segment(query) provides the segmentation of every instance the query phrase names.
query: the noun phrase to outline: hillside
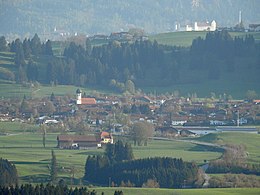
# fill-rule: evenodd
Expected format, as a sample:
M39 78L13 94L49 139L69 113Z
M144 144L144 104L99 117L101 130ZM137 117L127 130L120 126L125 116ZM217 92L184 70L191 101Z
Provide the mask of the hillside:
M150 35L149 38L151 41L155 40L160 44L162 44L174 46L179 46L188 47L192 45L192 41L197 38L200 37L204 39L206 36L207 32L196 32L192 31L194 32L175 32L163 33L159 33L154 35ZM242 32L229 32L232 38L238 37L245 38L245 36L250 35L252 35L254 38L256 42L260 42L260 32L246 32L248 33Z
M125 31L133 27L142 28L148 33L152 33L165 32L174 30L176 21L183 25L196 21L204 22L213 20L217 21L218 26L235 26L238 22L238 12L242 10L243 22L246 28L249 23L259 23L260 19L260 2L257 0L244 1L246 0L162 0L133 0L129 1L116 0L110 1L104 0L88 1L90 0L68 1L58 0L54 1L48 0L43 1L37 0L9 0L11 1L0 0L0 21L1 27L0 34L19 35L25 36L32 35L36 32L41 36L50 36L54 31L54 27L59 32L63 32L91 34L101 33L102 34L108 34L121 30Z
M185 96L196 93L198 97L208 97L213 91L217 97L230 95L234 98L244 99L247 90L254 90L259 96L260 92L259 83L259 33L232 33L230 34L225 31L212 33L196 32L171 33L158 35L152 40L136 42L111 42L105 45L90 47L91 43L86 43L86 47L79 46L74 43L64 45L58 42L54 42L51 50L52 42L41 43L39 38L35 35L32 41L22 41L17 40L9 45L10 49L0 53L0 63L1 95L8 97L15 95L30 94L30 96L35 96L45 90L40 90L24 84L29 81L36 82L47 85L70 85L79 86L83 88L102 89L108 89L118 93L134 93L140 89L145 92L161 93L179 91L180 95ZM37 50L29 49L34 47L34 42L37 39L41 47ZM183 46L192 44L190 48L185 48L171 45L176 43L177 39L182 47ZM169 43L167 45L159 44L165 42ZM26 49L27 42L30 46ZM8 86L12 83L12 87ZM21 57L25 55L28 57Z

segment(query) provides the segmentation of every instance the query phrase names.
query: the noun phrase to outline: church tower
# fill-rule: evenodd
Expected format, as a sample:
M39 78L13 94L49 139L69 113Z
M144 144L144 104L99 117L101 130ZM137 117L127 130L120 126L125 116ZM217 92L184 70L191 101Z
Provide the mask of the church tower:
M80 89L77 89L76 91L77 101L76 99L76 104L81 104L81 93L82 93Z

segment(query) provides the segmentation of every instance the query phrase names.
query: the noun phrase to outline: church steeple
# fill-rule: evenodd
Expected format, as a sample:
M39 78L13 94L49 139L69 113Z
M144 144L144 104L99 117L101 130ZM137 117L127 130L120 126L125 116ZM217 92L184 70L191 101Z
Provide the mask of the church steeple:
M77 89L76 92L77 98L76 102L77 104L81 104L81 93L82 93L80 89Z

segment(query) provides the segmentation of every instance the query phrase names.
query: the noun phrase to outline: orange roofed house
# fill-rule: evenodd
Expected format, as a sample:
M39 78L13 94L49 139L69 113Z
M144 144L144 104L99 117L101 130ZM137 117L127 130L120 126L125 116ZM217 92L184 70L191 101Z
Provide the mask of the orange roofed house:
M101 144L105 144L109 143L113 144L113 138L112 134L107 132L103 131L100 136L101 138Z

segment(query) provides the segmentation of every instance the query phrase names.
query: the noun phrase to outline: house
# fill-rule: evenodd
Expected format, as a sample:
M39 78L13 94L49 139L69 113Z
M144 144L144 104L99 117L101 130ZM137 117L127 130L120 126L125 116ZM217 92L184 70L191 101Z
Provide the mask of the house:
M158 136L169 137L175 137L179 136L179 133L177 129L172 127L157 127L156 130L155 130Z
M210 24L209 22L201 23L195 22L194 25L194 29L192 30L197 31L215 31L217 26L216 22L214 19Z
M112 134L107 132L103 131L100 136L101 138L101 144L105 144L109 143L113 144L113 138Z
M84 149L92 147L97 147L97 146L100 142L101 141L100 136L94 135L58 135L57 138L57 143L58 141L57 147L61 149L80 149Z

